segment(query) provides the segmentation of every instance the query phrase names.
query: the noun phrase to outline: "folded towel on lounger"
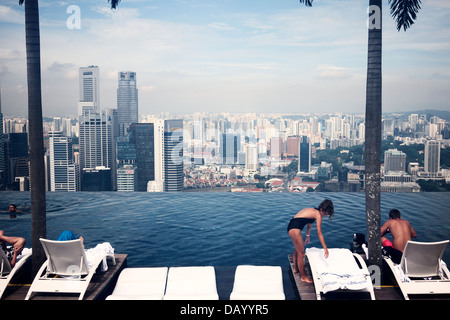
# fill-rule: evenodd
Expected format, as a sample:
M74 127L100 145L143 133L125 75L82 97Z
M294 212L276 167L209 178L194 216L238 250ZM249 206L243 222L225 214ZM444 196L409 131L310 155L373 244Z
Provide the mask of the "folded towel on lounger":
M366 277L370 275L358 266L352 253L347 249L328 249L329 253L327 260L324 256L324 250L317 248L309 248L306 250L310 264L314 264L316 271L319 276L323 289L324 293L340 289L361 290L367 287Z

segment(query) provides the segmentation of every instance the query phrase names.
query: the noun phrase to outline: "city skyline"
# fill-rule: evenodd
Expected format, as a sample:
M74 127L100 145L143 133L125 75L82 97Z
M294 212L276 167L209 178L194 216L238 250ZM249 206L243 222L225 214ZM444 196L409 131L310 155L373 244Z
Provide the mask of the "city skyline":
M337 1L323 0L315 2L313 8L307 8L296 1L196 1L154 1L122 0L117 10L111 10L107 1L55 2L40 0L43 114L47 116L76 115L78 99L78 68L93 65L99 66L101 109L116 108L117 74L121 71L131 70L139 74L139 109L142 114L153 114L165 111L185 113L200 112L274 112L299 113L311 111L364 113L367 57L367 2L349 0ZM383 112L400 112L424 109L449 110L450 94L447 89L450 85L450 37L448 20L450 5L446 0L430 0L423 3L416 22L408 32L398 32L385 4L383 14ZM27 115L25 42L24 31L24 8L15 0L5 0L0 6L0 42L0 81L4 116L23 116Z

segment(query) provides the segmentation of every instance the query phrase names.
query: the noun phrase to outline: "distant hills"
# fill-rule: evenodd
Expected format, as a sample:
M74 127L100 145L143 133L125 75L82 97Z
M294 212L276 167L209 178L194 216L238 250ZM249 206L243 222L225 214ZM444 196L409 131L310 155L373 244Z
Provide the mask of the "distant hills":
M450 121L450 111L441 110L429 109L425 109L421 110L414 111L400 112L394 112L384 113L384 115L395 115L400 118L407 118L411 114L415 114L426 115L428 121L430 116L436 116L447 121Z

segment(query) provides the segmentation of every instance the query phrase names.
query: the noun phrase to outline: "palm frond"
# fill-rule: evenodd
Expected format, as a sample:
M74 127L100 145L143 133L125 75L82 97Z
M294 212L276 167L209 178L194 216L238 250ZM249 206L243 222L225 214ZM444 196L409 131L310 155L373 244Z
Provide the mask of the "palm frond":
M111 3L111 9L116 9L117 5L119 4L121 0L108 0L108 3Z
M305 3L306 6L311 7L312 7L313 0L299 0L300 3Z
M421 0L389 0L390 6L390 11L391 15L397 23L397 29L399 32L402 27L406 31L414 22L417 18L417 13L421 8L420 3L421 5Z

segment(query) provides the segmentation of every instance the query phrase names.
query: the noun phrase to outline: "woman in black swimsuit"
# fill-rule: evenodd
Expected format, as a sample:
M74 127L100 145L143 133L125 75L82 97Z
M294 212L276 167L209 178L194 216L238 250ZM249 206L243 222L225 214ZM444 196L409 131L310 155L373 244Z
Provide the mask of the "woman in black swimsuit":
M313 221L317 221L317 231L318 237L324 249L326 259L328 256L328 251L321 229L322 217L329 216L330 220L334 214L334 207L332 201L326 199L320 204L318 208L305 208L298 212L290 221L287 229L288 233L292 240L294 245L293 261L294 265L294 273L300 272L301 277L301 281L310 283L313 281L308 277L306 275L304 269L304 259L305 253L304 246L310 242L310 233ZM301 232L305 225L307 225L305 242L303 239Z

